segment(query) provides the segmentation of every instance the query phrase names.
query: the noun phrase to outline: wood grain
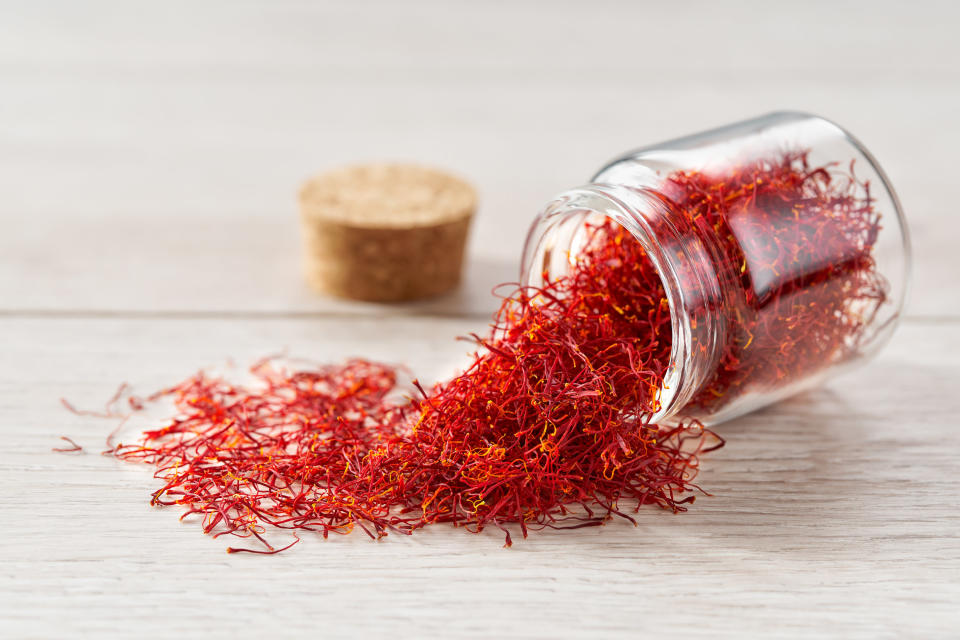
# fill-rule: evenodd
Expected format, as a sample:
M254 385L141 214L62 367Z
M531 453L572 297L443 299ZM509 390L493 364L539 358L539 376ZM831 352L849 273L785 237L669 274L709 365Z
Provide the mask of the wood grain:
M357 319L350 320L40 319L0 321L0 347L19 367L4 371L4 518L17 532L0 538L0 554L4 559L4 624L18 635L50 636L71 629L97 636L137 627L158 634L271 630L281 623L291 634L326 628L369 634L430 635L454 630L457 636L557 637L573 633L616 635L645 631L700 636L762 632L794 637L827 629L849 637L926 636L946 633L956 621L960 551L956 495L948 486L960 471L956 455L960 434L943 417L960 411L960 399L950 394L960 340L955 323L909 323L875 363L820 390L721 426L729 446L706 459L700 481L714 496L701 499L683 516L643 509L636 528L618 521L598 530L537 533L506 551L500 534L473 535L444 526L375 543L358 534L326 541L309 537L289 554L269 559L226 555L227 542L203 537L196 523L178 524L176 510L149 509L147 499L155 484L148 470L96 455L111 424L66 413L55 401L61 391L77 403L99 404L122 379L145 391L173 381L196 366L221 366L229 355L246 362L283 343L294 353L329 362L355 354L406 361L425 379L444 377L464 361L463 345L448 338L476 326L467 320ZM66 432L92 452L84 455L54 454L48 450Z
M121 2L0 2L0 487L0 637L253 637L270 635L516 637L755 636L954 637L960 627L960 541L958 537L960 302L953 160L960 143L960 43L954 35L958 12L954 3L807 3L792 10L774 3L553 3L519 2L483 8L431 0L412 3L170 2L147 6ZM440 527L375 543L358 534L325 541L310 538L278 558L231 556L173 510L150 509L150 471L96 455L110 424L69 414L57 402L62 395L85 407L103 402L122 380L148 391L231 357L240 365L279 349L325 362L353 355L409 363L424 380L443 379L465 363L467 345L452 338L481 328L496 303L488 289L514 277L525 230L536 209L554 193L583 181L606 160L625 149L777 108L803 109L829 116L853 130L881 160L901 195L914 236L916 271L908 320L876 361L816 391L720 426L729 446L707 458L699 481L711 492L683 516L643 510L637 528L617 521L598 530L538 533L505 551L501 537ZM412 305L379 306L312 296L300 275L295 194L303 177L338 164L370 160L412 160L455 170L477 184L482 203L471 240L466 284L455 294ZM60 435L71 435L92 453L52 454Z
M344 305L310 295L298 274L296 190L307 175L344 163L373 160L411 160L455 170L479 186L481 206L471 240L467 295L440 299L421 307L446 313L487 312L489 287L513 277L529 220L553 194L586 181L606 160L630 148L773 110L791 108L821 113L851 128L881 160L903 199L918 249L912 315L960 315L960 295L944 295L937 275L956 269L950 248L952 162L960 141L960 47L951 33L957 10L949 3L843 5L810 3L795 12L755 5L724 9L699 1L682 10L603 3L593 7L561 3L551 12L534 3L512 3L509 10L452 9L437 1L407 7L385 2L354 6L301 3L206 4L168 2L148 10L125 3L96 1L77 6L62 2L14 3L4 12L0 42L0 174L4 227L0 237L0 309L337 311Z

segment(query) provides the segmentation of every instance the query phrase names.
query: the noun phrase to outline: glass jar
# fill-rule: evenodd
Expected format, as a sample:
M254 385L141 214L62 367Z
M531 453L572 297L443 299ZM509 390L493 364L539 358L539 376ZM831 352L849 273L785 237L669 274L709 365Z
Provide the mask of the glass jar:
M907 227L896 194L878 163L859 141L831 121L807 114L789 112L772 114L633 151L609 163L586 185L563 193L547 205L531 227L524 250L522 282L534 286L568 272L587 239L587 227L606 217L623 226L637 239L659 275L671 316L672 351L653 421L669 423L695 418L708 425L735 417L808 388L874 355L891 335L901 315L909 283L910 251Z

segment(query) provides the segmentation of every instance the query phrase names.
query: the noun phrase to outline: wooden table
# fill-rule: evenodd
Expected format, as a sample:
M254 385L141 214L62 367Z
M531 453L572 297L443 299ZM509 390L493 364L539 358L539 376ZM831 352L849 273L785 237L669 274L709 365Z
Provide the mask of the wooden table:
M960 545L958 533L960 307L957 199L960 97L958 12L950 3L774 4L652 6L518 2L490 9L436 2L354 4L53 2L0 4L0 484L0 637L265 637L270 636L407 637L710 636L946 637L960 633ZM637 528L618 521L600 529L539 533L505 551L499 534L475 536L443 526L374 543L361 535L306 541L287 554L271 557L233 556L173 511L149 509L150 471L100 456L54 454L59 435L69 435L96 453L111 424L64 412L59 397L87 406L101 404L122 380L145 392L232 357L239 365L276 350L331 362L353 355L410 363L424 380L446 378L466 361L465 346L453 337L482 328L496 301L487 293L495 283L515 278L523 234L534 212L554 193L583 181L610 156L635 146L778 108L819 112L850 127L881 159L902 197L913 230L916 264L912 302L897 336L874 362L813 392L721 426L729 446L707 459L700 480L714 495L680 516L644 509ZM454 169L476 182L482 197L463 290L441 299L402 307L344 303L311 295L300 278L294 194L300 180L316 170L365 159L407 159Z

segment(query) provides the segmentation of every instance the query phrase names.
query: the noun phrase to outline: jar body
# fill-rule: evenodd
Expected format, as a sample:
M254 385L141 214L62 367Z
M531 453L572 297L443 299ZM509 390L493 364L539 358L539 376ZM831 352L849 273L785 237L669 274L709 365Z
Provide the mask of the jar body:
M584 226L598 218L610 218L628 229L640 243L660 276L672 316L672 352L654 420L669 422L694 418L709 424L732 418L812 386L830 376L875 354L891 335L901 313L906 294L910 264L908 234L899 203L881 168L860 143L834 123L807 114L779 113L630 152L607 165L586 186L566 192L549 204L531 228L524 254L524 281L534 286L569 269L585 239Z

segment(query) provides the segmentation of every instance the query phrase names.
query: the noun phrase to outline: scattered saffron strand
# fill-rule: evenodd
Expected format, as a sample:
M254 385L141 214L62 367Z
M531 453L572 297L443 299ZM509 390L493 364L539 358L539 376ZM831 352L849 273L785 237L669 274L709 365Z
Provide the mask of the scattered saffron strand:
M429 390L415 381L402 397L396 367L360 360L291 373L264 359L253 366L257 386L242 386L201 373L159 394L174 401L179 415L166 426L146 432L140 443L116 447L117 457L154 464L164 486L154 494L154 505L178 504L205 516L205 530L247 537L261 524L293 529L314 529L325 536L359 528L375 539L391 531L407 534L434 522L449 522L477 532L493 524L512 542L504 525L517 523L525 537L530 529L599 525L615 515L633 521L617 504L626 500L682 512L691 499L674 497L694 488L697 448L683 445L705 434L699 423L664 428L650 423L670 349L670 313L660 307L660 280L635 242L627 255L606 236L616 234L622 244L622 228L605 225L592 229L597 241L585 254L576 276L557 280L540 289L519 288L504 301L489 337L473 339L481 350L465 373ZM610 313L612 307L638 311L634 314Z
M107 449L101 452L102 455L108 455L112 456L116 447L114 443L114 439L127 423L132 414L127 414L122 417L112 431L107 436L105 441ZM138 411L143 410L146 406L137 398L133 396L129 398L132 411Z
M82 447L70 438L66 436L60 436L60 439L65 441L69 443L72 447L55 447L50 450L57 452L63 453L82 452L84 447Z
M602 525L615 516L637 524L631 514L646 504L681 513L694 501L700 454L722 447L724 441L693 418L675 426L652 423L671 353L671 317L660 278L638 242L612 221L586 224L589 238L565 275L545 279L541 288L517 287L504 297L488 334L469 338L479 349L464 372L428 390L415 381L405 389L395 366L361 360L290 371L265 358L250 368L256 383L244 386L202 373L144 399L128 399L133 411L161 398L174 401L178 415L144 434L138 442L111 449L117 458L151 464L162 485L152 496L153 505L181 505L185 515L202 514L205 533L259 538L268 550L231 549L227 551L272 554L290 548L274 549L260 536L265 527L344 534L358 528L374 539L444 521L477 533L490 525L504 532L506 547L513 543L507 525L516 525L524 537L535 529L569 529ZM679 216L671 222L721 240L715 257L724 288L738 293L721 312L729 328L717 369L691 406L705 415L747 391L773 388L789 376L809 373L855 351L886 289L871 256L879 221L867 187L826 167L810 168L804 153L790 153L717 175L679 173L669 176L663 193Z
M113 409L114 405L122 398L124 393L129 389L128 383L122 383L108 401L105 403L103 411L84 410L76 408L74 405L64 398L60 398L61 404L69 411L75 415L104 418L111 418L124 417L124 414L116 413ZM137 408L131 401L131 407L135 409Z
M243 548L227 547L226 552L229 553L247 553L263 555L273 555L287 550L300 542L300 538L294 535L295 541L286 546L278 549L274 549L271 547L266 550L259 550Z

